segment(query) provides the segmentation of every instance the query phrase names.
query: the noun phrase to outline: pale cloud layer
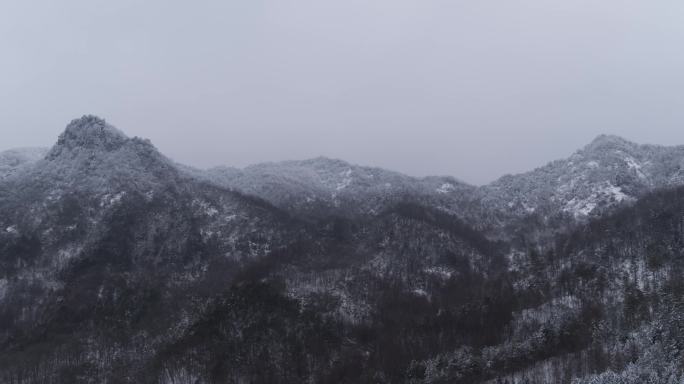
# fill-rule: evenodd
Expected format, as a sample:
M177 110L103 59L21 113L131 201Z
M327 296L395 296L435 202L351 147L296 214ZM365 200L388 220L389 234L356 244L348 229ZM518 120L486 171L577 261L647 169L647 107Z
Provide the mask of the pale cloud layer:
M240 166L263 161L306 158L321 155L398 170L412 175L449 174L474 183L487 182L505 173L521 172L570 154L600 133L614 133L639 142L684 145L684 1L569 0L416 0L138 1L0 1L0 148L50 145L69 120L84 114L98 114L131 135L150 138L163 152L181 162L204 167L221 164Z

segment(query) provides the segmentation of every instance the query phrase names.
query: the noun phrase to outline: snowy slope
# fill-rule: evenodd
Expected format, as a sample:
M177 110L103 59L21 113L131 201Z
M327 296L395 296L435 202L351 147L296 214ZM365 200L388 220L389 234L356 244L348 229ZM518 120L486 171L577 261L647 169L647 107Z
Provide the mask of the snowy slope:
M158 152L148 140L128 137L99 118L86 116L69 124L52 150L34 153L15 150L2 158L8 172L0 181L0 326L0 382L107 382L125 377L127 382L209 382L233 379L250 382L350 382L481 382L489 379L543 377L533 382L564 382L555 377L582 376L610 369L638 368L650 373L663 371L651 361L675 362L682 359L625 359L626 353L647 355L664 349L660 340L681 340L681 310L669 311L662 301L681 291L684 190L648 191L681 184L682 148L638 145L613 136L602 136L570 157L523 174L505 177L485 187L470 186L448 177L415 178L389 171L324 158L202 171L176 164ZM553 227L536 216L558 216L579 226L545 236L531 236L541 228ZM637 200L633 206L609 215L609 208ZM356 374L340 381L339 372ZM492 232L509 234L492 240Z
M358 166L339 160L320 157L308 160L258 164L242 169L220 167L209 170L206 175L211 180L221 185L264 198L277 206L299 213L308 213L331 210L343 215L356 214L377 214L392 204L410 198L426 199L438 202L448 202L453 206L452 200L460 200L464 196L473 192L475 188L450 177L439 177L417 178L378 168Z
M620 203L633 201L647 192L657 188L684 184L684 146L671 147L635 144L616 136L601 135L591 143L568 158L555 161L533 171L517 175L508 175L480 189L480 193L484 202L497 209L523 215L537 212L546 215L562 212L576 218L583 218Z
M46 148L19 148L0 152L0 180L15 173L19 169L30 165L45 157L48 151Z
M476 227L496 234L525 218L533 216L541 218L544 226L550 228L563 222L582 220L623 204L633 202L644 194L658 188L684 184L684 147L671 147L635 144L616 136L600 135L591 143L568 158L554 161L544 166L523 174L505 176L490 184L478 187L472 186L449 177L416 178L377 168L358 166L342 161L322 157L308 160L258 164L243 169L220 167L196 174L219 185L260 197L292 213L310 215L326 215L332 213L345 216L361 214L375 215L399 202L411 200L455 214Z
M156 152L149 142L136 138L128 138L114 127L103 125L96 130L83 130L91 121L70 124L54 148L47 154L46 175L53 178L66 172L65 179L73 179L65 167L49 161L56 156L86 159L94 148L105 149L109 159L97 171L91 163L88 172L101 174L103 178L120 179L127 173L139 173L140 153L157 160L146 165L149 171L152 163L157 165L151 179L139 175L139 185L167 178L170 171L176 177L196 178L249 195L256 196L294 214L317 217L333 214L342 216L376 215L400 202L417 201L455 214L477 227L497 231L512 222L532 215L547 218L584 219L621 204L633 202L645 193L663 187L682 185L684 181L684 146L671 147L635 144L616 136L602 135L568 158L554 161L544 166L523 174L507 175L488 185L477 187L469 185L451 177L435 177L417 178L378 168L354 165L344 161L322 157L311 159L257 164L244 168L217 167L204 171L177 164ZM17 169L36 163L46 154L44 149L8 151L0 154L0 179L16 173Z

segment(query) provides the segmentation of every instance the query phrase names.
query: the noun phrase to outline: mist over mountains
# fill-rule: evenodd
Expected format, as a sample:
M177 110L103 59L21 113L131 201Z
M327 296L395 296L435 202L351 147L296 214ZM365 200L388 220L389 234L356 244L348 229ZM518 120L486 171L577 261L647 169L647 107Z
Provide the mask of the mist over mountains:
M201 170L174 163L145 139L132 138L95 116L85 116L70 123L51 149L18 149L0 153L0 383L426 383L678 383L684 381L684 147L642 145L604 134L566 159L557 160L523 174L508 175L484 186L471 186L452 177L415 177L327 158L257 164L242 169L223 167Z

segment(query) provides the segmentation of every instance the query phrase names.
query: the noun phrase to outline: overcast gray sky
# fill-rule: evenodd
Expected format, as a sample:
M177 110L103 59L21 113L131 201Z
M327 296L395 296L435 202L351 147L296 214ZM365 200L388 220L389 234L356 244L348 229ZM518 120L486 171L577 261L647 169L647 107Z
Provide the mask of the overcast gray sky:
M524 171L570 154L600 133L614 133L635 141L664 144L684 144L684 2L680 0L442 0L246 0L240 1L94 0L32 1L0 1L0 148L51 145L69 120L84 114L97 114L132 136L148 137L166 154L178 161L198 166L227 165L242 166L256 162L326 156L393 169L413 175L448 174L476 184L490 181L504 174Z

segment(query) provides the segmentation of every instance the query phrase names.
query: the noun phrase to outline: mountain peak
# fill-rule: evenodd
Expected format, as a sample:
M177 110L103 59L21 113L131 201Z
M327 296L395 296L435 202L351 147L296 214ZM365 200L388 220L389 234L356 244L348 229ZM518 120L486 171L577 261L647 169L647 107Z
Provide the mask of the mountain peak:
M71 187L76 184L83 190L110 192L114 190L131 190L148 191L178 176L178 170L172 162L157 151L150 141L136 137L130 138L101 118L94 116L84 116L70 122L46 157L44 162L40 162L33 171L42 177L51 177L55 185L67 185ZM36 178L35 174L28 178Z
M124 145L129 139L125 134L99 117L91 115L85 115L82 117L71 121L66 127L64 131L59 137L57 142L48 155L50 159L58 156L65 150L83 149L105 151L112 151L117 149Z
M599 150L614 149L623 149L632 147L636 146L636 144L619 136L615 135L607 134L600 134L589 144L583 150L591 152Z

